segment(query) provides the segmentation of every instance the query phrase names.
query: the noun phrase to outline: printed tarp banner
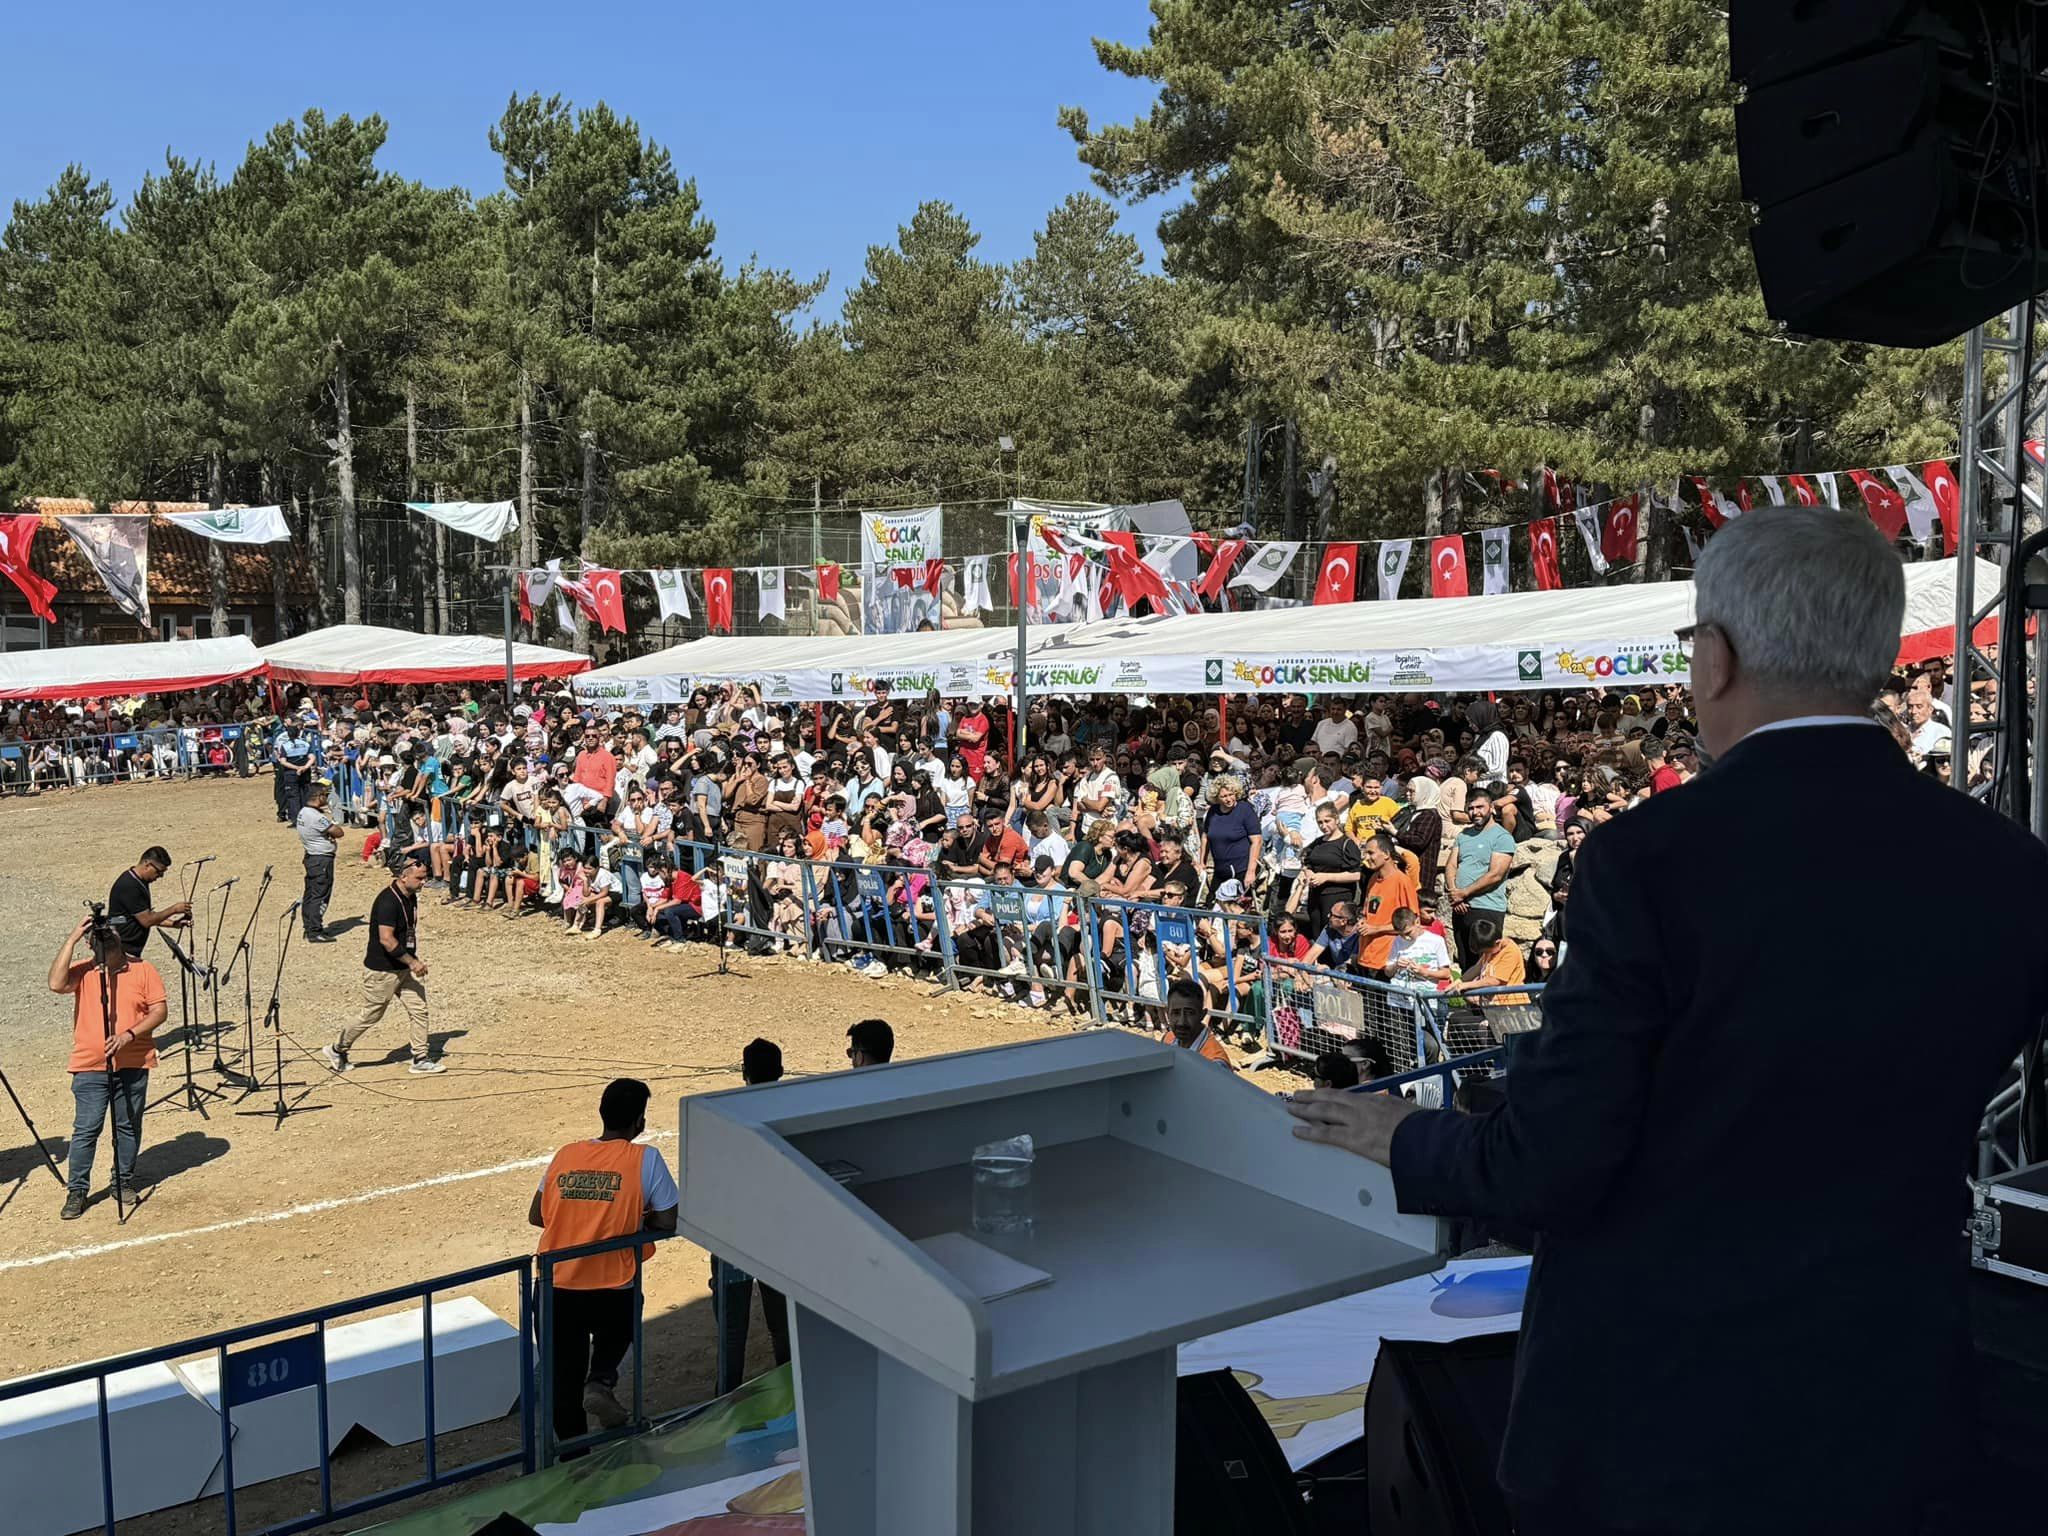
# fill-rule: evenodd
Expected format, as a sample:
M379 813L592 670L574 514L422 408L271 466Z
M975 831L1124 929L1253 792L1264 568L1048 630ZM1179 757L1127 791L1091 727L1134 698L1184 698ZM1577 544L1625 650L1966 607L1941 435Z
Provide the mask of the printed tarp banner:
M490 503L456 502L426 503L406 503L409 509L458 531L489 542L497 542L518 526L516 507L512 500Z
M549 1536L803 1536L807 1501L791 1371L785 1366L769 1372L667 1432L644 1435L377 1528L380 1536L472 1536L500 1513L510 1513ZM1293 1469L1299 1470L1364 1434L1363 1409L1381 1344L1388 1339L1444 1342L1517 1329L1531 1269L1528 1258L1454 1261L1443 1270L1181 1344L1176 1369L1182 1376L1229 1369L1245 1387Z
M1552 686L1583 687L1615 682L1689 683L1689 653L1673 635L1620 644L1598 641L1579 646L1488 646L1356 652L1329 654L1308 652L1149 657L1059 662L1033 660L1027 674L1031 694L1156 693L1257 694L1382 691L1393 693L1448 691L1501 691Z
M942 559L943 508L934 507L906 513L868 513L862 519L862 630L868 634L912 633L923 626L939 629L942 609L939 597L921 581L929 562Z
M148 518L135 516L87 515L58 517L58 521L100 577L114 603L146 629L150 622L148 586Z
M282 508L274 505L259 507L161 513L170 524L200 537L224 543L261 544L288 541L291 536Z

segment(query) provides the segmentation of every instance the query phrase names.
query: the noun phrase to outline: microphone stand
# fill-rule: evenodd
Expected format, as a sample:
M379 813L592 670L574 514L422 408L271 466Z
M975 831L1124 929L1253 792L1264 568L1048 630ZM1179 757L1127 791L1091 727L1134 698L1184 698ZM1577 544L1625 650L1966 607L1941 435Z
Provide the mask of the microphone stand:
M204 1099L226 1097L220 1091L198 1084L193 1075L193 1013L197 994L205 974L166 932L162 937L179 967L181 1038L183 1062L183 1083L172 1087L157 1103L161 1105L181 1101L186 1109L198 1112L202 1119L208 1119Z
M215 966L219 943L231 897L231 888L240 877L232 877L215 888L212 894L226 892L216 912L204 971L209 979L208 988L211 998L212 1030L214 1050L212 1069L228 1086L244 1086L245 1080L242 1075L232 1071L224 1061L221 1048L223 1029L220 1013L220 996L223 978Z
M298 1102L287 1105L284 1093L285 1088L306 1088L311 1086L304 1082L286 1079L282 1056L281 1003L281 981L295 917L302 904L295 900L282 914L276 966L271 994L266 1006L265 1023L273 1043L273 1073L274 1104L272 1108L234 1112L240 1117L267 1117L273 1119L273 1129L280 1127L291 1114L318 1112L332 1106L306 1106Z
M107 1112L112 1158L112 1191L116 1206L118 1225L125 1226L128 1215L120 1168L120 1154L122 1103L112 1046L115 1038L113 973L105 958L107 942L120 943L109 928L89 935L94 941L94 963L98 973L104 1042L106 1053L104 1066L107 1095ZM139 1155L139 1127L138 1123L135 1127Z
M196 891L201 869L206 864L214 861L216 856L208 855L193 862L190 866L191 877L184 895L185 902L189 905Z
M243 932L229 961L222 979L224 985L230 981L238 962L247 961L242 967L244 983L245 1053L242 1063L243 1090L238 1103L258 1090L260 1082L257 1062L251 972L253 964L250 936L273 877L271 866L266 866L250 913Z

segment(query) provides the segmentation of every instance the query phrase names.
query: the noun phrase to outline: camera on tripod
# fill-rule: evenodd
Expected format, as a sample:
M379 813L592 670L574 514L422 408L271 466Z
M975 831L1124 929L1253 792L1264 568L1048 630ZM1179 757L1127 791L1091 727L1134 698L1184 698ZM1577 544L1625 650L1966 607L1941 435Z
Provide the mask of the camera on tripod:
M88 935L96 945L120 942L120 935L107 915L105 903L101 901L86 901L85 905L89 912Z

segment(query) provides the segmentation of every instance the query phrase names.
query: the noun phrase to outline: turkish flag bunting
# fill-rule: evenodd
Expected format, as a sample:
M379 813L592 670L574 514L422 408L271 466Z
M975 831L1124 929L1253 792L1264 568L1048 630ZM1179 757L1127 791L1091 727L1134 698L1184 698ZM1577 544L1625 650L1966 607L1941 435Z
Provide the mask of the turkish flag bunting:
M1905 525L1907 517L1905 500L1896 489L1886 485L1866 470L1848 470L1848 477L1862 494L1866 508L1873 522L1887 539L1897 539Z
M1787 483L1801 506L1812 507L1819 505L1819 495L1804 475L1792 475L1787 477Z
M1562 506L1558 477L1553 469L1545 466L1541 471L1542 494L1545 507L1554 511Z
M1947 554L1954 555L1959 547L1960 531L1960 489L1953 470L1947 461L1937 460L1924 464L1922 474L1935 504L1944 535Z
M841 567L835 562L821 562L815 566L816 585L819 597L824 602L837 602L840 594Z
M2044 440L2034 439L2036 440L2026 440L2024 444L2025 452L2038 463L2048 463L2048 458L2044 458Z
M1433 539L1431 547L1432 595L1437 598L1468 596L1468 588L1463 535L1451 535Z
M528 574L524 569L516 573L515 582L515 594L521 622L529 626L533 624L533 613L528 584Z
M941 559L929 559L924 564L922 575L922 583L929 595L935 598L940 595L944 567Z
M1136 534L1129 531L1104 530L1102 536L1108 544L1111 579L1115 590L1134 613L1139 600L1149 601L1155 614L1169 614L1175 611L1172 592L1158 570L1138 558L1136 551Z
M734 581L732 568L706 568L703 573L707 627L711 630L732 633L734 628Z
M583 577L575 578L561 577L557 584L559 592L566 594L573 600L586 619L592 622L601 622L601 615L588 579L590 572L586 571Z
M1532 569L1538 590L1545 591L1561 590L1564 585L1561 570L1558 518L1552 517L1534 521L1530 524L1531 556Z
M621 572L613 569L589 568L583 574L584 582L590 591L595 618L605 631L625 632L626 626Z
M1356 596L1357 559L1359 547L1357 543L1336 543L1327 546L1323 557L1313 602L1317 605L1353 602Z
M1197 586L1198 593L1204 598L1215 600L1224 595L1225 587L1235 564L1247 546L1247 541L1242 539L1230 539L1217 544L1212 557Z
M1632 495L1615 499L1605 513L1602 530L1602 553L1611 564L1632 564L1638 559L1640 506L1639 497Z
M5 574L24 595L32 611L46 622L55 622L55 615L50 602L59 589L35 572L30 565L31 545L40 526L40 514L24 513L0 518L0 574Z
M1735 500L1742 512L1746 513L1753 510L1750 488L1747 479L1738 479L1736 496Z
M1712 527L1718 529L1734 517L1740 516L1744 508L1722 496L1714 490L1704 477L1690 477L1699 495L1702 511Z

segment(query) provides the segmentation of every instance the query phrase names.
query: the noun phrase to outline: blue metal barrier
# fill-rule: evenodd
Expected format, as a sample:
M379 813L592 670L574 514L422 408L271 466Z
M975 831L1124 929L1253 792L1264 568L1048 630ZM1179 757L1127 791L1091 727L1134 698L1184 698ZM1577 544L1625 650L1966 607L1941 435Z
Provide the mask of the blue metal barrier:
M1142 1010L1159 1007L1172 980L1192 980L1202 986L1207 1019L1254 1032L1258 1027L1254 988L1266 959L1267 933L1265 918L1257 912L1173 905L1098 896L1087 903L1086 952L1098 1017L1108 1021L1111 1006L1132 1022L1143 1022ZM1105 925L1115 925L1116 937L1105 944Z
M45 738L19 738L0 743L0 795L52 788L93 786L150 779L189 778L238 770L236 751L246 727L209 723L192 726L163 724ZM203 740L203 732L218 732L222 761L211 761Z
M506 1259L317 1308L0 1384L0 1403L68 1386L90 1384L95 1388L101 1521L104 1536L116 1536L113 1451L106 1382L127 1371L212 1354L219 1374L223 1530L226 1536L241 1536L233 1471L233 1408L282 1391L304 1389L299 1373L311 1364L316 1407L319 1508L251 1532L249 1536L284 1536L366 1513L426 1492L516 1466L528 1474L555 1462L563 1450L577 1450L632 1435L647 1426L639 1265L635 1265L631 1355L634 1361L633 1406L628 1424L559 1444L554 1441L552 1416L553 1270L560 1262L673 1240L674 1235L644 1232L602 1242ZM329 1436L326 1332L339 1319L413 1302L422 1306L423 1476L341 1504L334 1501ZM436 1442L433 1295L509 1276L517 1279L519 1294L519 1447L453 1468L441 1467ZM250 1370L251 1352L235 1352L237 1346L288 1336L256 1357L261 1371ZM280 1376L268 1362L282 1362L289 1367Z

